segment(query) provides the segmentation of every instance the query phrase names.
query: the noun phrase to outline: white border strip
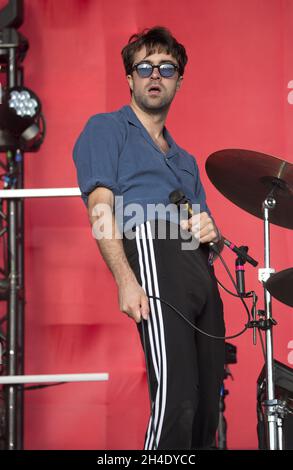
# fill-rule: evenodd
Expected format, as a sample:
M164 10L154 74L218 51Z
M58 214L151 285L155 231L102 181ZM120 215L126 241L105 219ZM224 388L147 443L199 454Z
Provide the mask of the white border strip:
M51 197L60 197L77 196L81 196L81 192L79 188L71 187L73 188L56 188L22 189L14 189L0 190L0 199L26 198Z
M72 382L95 381L106 381L110 378L108 373L82 373L80 374L59 374L37 375L30 375L0 376L0 384L15 384L34 383L57 382Z

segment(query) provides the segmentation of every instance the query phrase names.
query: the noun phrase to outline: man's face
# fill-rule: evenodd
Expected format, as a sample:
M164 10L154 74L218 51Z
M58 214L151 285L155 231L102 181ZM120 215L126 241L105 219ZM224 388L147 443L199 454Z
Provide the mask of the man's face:
M132 101L141 109L146 112L154 114L160 113L168 109L177 91L180 87L182 79L177 69L173 77L167 78L161 76L158 68L155 68L150 76L146 78L141 78L136 70L133 70L132 75L128 75L127 78L130 88L132 91ZM135 56L133 65L143 62L146 62L153 65L159 65L163 63L171 63L178 65L176 59L172 56L164 52L156 52L146 57L146 51L143 47Z

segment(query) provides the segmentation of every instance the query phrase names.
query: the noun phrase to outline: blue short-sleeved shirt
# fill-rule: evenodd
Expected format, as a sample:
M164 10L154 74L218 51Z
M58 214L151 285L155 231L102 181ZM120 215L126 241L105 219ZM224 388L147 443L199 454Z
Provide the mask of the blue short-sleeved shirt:
M88 196L96 187L106 187L113 191L115 196L123 196L124 217L122 223L124 227L131 217L125 208L131 208L134 203L141 205L143 209L144 219L148 219L147 204L170 204L169 195L173 190L181 189L192 204L200 204L200 212L209 211L206 202L205 192L200 180L198 168L195 159L175 143L168 131L164 128L164 136L170 146L167 154L163 153L153 140L130 106L125 106L116 112L94 115L89 120L74 146L74 160L76 165L79 185L83 200L87 203Z

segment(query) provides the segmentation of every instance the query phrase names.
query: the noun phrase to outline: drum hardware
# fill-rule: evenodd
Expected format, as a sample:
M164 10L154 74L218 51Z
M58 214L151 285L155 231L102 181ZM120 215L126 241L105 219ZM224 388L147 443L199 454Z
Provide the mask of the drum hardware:
M266 398L263 402L267 423L268 439L268 448L272 450L283 449L283 437L282 428L284 416L284 407L275 397L275 386L273 372L273 327L277 324L272 315L271 295L288 305L292 306L293 302L292 293L292 283L293 269L291 268L277 274L270 264L270 224L293 229L293 164L272 156L244 149L226 149L211 154L206 161L206 171L212 183L223 195L239 207L253 215L263 220L264 242L264 268L259 269L258 277L264 288L264 310L258 311L261 320L256 320L256 301L253 308L253 320L249 322L248 326L254 329L253 338L253 343L256 344L256 329L258 328L265 331L266 345L266 359L265 363L266 379Z

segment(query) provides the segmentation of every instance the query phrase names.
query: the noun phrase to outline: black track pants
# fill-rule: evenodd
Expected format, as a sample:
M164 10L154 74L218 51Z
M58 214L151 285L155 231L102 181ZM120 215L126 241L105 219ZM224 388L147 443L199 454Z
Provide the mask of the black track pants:
M151 313L148 320L144 322L146 332L147 356L150 368L150 383L153 407L145 439L145 449L193 449L206 448L212 444L217 429L219 413L219 397L224 368L224 341L209 338L195 331L175 312L159 300L149 299ZM182 240L178 239L158 239L156 234L158 222L147 222L134 229L134 240L123 239L124 249L129 262L138 280L148 295L159 297L173 305L199 328L213 335L224 336L223 308L213 272L213 268L208 264L208 247L201 245L197 250L182 250ZM139 323L138 328L141 336L143 327Z

